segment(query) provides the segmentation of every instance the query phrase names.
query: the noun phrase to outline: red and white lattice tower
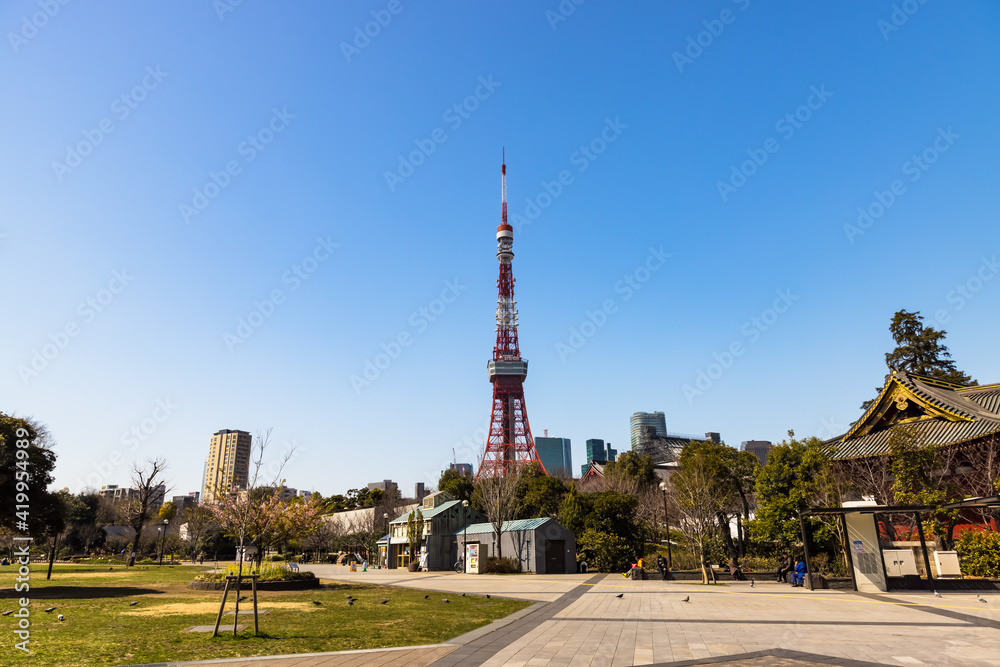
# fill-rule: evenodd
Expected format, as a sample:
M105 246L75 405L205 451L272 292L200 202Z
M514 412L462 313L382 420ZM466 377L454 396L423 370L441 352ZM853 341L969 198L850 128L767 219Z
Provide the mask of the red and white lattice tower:
M505 158L502 163L502 220L496 232L499 266L496 341L492 360L488 362L489 379L493 386L493 403L490 429L484 456L477 474L477 478L503 475L520 465L535 462L545 470L538 456L530 430L524 399L523 382L527 374L527 361L520 356L517 328L518 324L511 263L513 258L513 230L507 221L506 182Z

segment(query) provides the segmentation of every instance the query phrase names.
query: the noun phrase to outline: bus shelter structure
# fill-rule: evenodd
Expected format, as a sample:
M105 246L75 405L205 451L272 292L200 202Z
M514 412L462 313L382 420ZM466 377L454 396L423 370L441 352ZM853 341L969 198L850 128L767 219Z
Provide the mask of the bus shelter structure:
M812 588L814 580L809 551L806 518L812 516L838 517L847 542L848 563L854 590L864 592L889 591L889 577L876 523L876 515L912 515L915 520L925 572L925 586L929 590L934 588L929 552L922 524L922 516L930 512L1000 508L1000 496L971 498L961 501L934 506L928 505L883 505L856 503L834 508L811 508L798 512L807 574L806 586Z

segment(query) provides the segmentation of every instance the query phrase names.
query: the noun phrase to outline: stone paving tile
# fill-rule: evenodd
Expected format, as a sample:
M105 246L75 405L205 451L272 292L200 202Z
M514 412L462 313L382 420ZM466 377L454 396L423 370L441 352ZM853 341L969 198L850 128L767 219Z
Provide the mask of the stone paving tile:
M274 665L278 667L304 667L362 665L425 665L440 658L440 665L595 667L623 665L738 664L756 667L803 667L807 665L883 665L1000 666L1000 595L992 594L986 603L976 603L974 593L944 593L941 599L925 592L874 596L834 591L809 591L760 581L752 590L747 583L733 582L726 586L706 587L684 582L634 581L615 576L597 577L590 575L500 577L433 573L425 575L384 571L349 573L337 565L314 568L322 578L429 589L457 593L506 595L545 602L504 626L480 636L471 636L466 645L444 648L437 659L426 649L411 660L406 654L329 657L274 658L261 662L226 662L224 667Z

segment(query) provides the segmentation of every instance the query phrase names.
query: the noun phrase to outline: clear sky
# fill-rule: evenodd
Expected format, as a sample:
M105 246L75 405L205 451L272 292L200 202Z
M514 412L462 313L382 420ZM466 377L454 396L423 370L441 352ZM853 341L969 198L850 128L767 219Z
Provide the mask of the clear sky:
M0 164L1 409L47 423L57 442L56 487L127 483L131 461L166 456L174 494L198 490L211 434L220 429L273 430L273 440L297 447L284 475L289 486L331 494L390 477L408 491L417 480L433 484L453 454L470 463L482 445L492 397L485 366L494 343L501 148L506 146L522 353L531 363L524 389L532 431L571 438L578 467L586 438L602 438L625 451L631 412L663 410L671 432L720 432L726 442L841 433L884 377L890 317L902 307L941 321L958 367L982 382L998 382L1000 155L1000 5L982 1L708 2L304 2L97 3L15 0L0 5L3 157Z

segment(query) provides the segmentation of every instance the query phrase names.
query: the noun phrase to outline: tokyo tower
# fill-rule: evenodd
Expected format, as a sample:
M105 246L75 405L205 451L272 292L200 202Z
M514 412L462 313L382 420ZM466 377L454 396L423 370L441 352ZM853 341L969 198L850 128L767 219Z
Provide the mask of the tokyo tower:
M502 179L502 219L496 233L499 265L498 294L496 317L496 341L492 359L488 363L489 380L493 385L493 399L490 429L484 456L476 478L502 476L525 464L535 461L544 470L532 438L525 406L523 382L527 374L527 361L520 356L517 328L518 322L511 262L513 258L513 228L507 223L506 178L505 153L501 169Z

